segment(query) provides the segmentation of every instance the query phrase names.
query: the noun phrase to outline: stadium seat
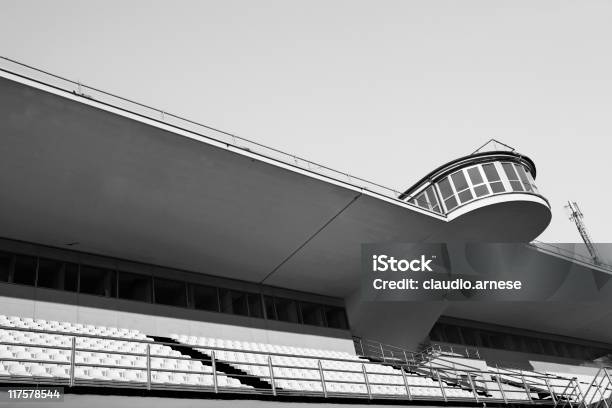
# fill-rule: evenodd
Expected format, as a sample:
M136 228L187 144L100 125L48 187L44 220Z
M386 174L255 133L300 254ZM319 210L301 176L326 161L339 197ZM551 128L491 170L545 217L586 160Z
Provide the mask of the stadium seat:
M122 367L131 367L146 368L146 356L147 344L121 340L126 339L142 340L150 344L151 354L160 356L151 359L152 377L153 382L162 383L201 385L212 386L212 368L195 361L166 345L157 344L145 335L136 330L102 326L0 315L0 342L12 343L16 345L0 345L0 359L17 359L21 361L9 361L10 364L0 366L0 375L55 378L64 379L69 376L68 366L60 363L70 363L71 359L72 336L75 336L75 380L100 381L119 381L142 382L146 379L143 371L122 369ZM223 372L217 371L217 377L224 387L250 388L237 380L226 377ZM44 333L10 330L10 328L53 331L58 333ZM184 373L170 373L162 370L174 370L198 373L188 378ZM85 337L80 335L115 337L112 339ZM139 353L143 356L135 356L121 353ZM107 367L95 367L99 365Z

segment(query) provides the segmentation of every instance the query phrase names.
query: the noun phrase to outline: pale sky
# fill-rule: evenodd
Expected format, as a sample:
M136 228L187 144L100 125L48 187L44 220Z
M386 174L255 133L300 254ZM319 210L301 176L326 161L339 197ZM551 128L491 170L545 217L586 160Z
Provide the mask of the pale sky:
M563 206L568 199L579 202L594 242L612 242L609 177L612 172L612 1L437 1L433 0L413 1L264 1L16 1L0 0L0 54L35 66L249 138L402 191L437 166L468 153L491 138L497 138L534 159L538 170L536 184L551 203L554 220L540 239L549 242L580 242L576 228L567 218Z

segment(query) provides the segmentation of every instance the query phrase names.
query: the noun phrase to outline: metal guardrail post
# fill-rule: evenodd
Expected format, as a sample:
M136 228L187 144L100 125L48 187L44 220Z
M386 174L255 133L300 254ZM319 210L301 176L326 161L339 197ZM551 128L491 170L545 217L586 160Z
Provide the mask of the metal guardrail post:
M584 401L586 397L584 394L583 396L583 394L578 381L577 378L575 378L573 379L574 389L579 399L579 403L578 406L580 406Z
M595 391L599 392L599 385L596 385L597 381L597 379L602 371L603 369L604 368L600 368L593 379L593 380L587 391L587 397L590 391L591 393L591 397L587 405L585 402L583 405L586 407L588 405L590 406L592 403L595 396ZM590 390L594 389L592 392Z
M76 338L74 335L71 340L71 347L70 368L70 384L69 382L70 387L74 387L75 377L75 368L76 346Z
M447 398L445 390L439 372L439 370L436 370L436 374L439 385L440 388L445 402L447 402Z
M372 395L368 377L366 368L365 364L362 364L362 368L365 384L369 399L372 399Z
M318 365L320 374L321 382L324 395L325 399L328 396L325 381L324 372L320 358L318 361Z
M506 405L508 402L504 391L500 380L499 375L495 376L498 386L504 402Z
M211 355L211 360L213 375L213 382L214 392L218 394L218 384L216 364L216 359L215 352L216 351L212 350Z
M271 356L269 354L268 356L268 366L270 374L270 379L273 395L276 396L277 394L275 382L274 378L274 374Z
M406 350L403 350L404 360L407 364L408 363L408 359L407 357Z
M412 397L406 376L404 368L400 368L401 370L402 375L405 388L406 388L406 392L409 399L410 400L412 400Z
M147 385L147 390L151 390L151 361L150 344L147 344L146 351L146 365Z
M521 371L521 377L523 385L529 400L530 400L531 403L535 403L534 402L531 396L531 392L525 380L524 376Z
M385 355L382 343L380 343L380 348L383 361L384 362L386 362L385 357Z
M556 400L555 394L553 390L550 385L548 378L544 378L545 383L550 393L552 402L556 405L557 401Z
M363 339L359 338L359 342L361 350L361 353L364 357L365 355L365 354L362 340Z
M607 408L610 406L608 402L612 396L610 396L606 397L605 392L606 391L607 391L609 386L612 385L612 381L606 368L604 366L603 371L605 377L608 381L607 385L605 386L604 391L602 397L602 399Z
M468 372L467 375L468 380L470 384L472 390L476 403L479 403L479 398L473 381L472 376L470 372Z
M555 402L554 407L558 407L557 406L563 397L566 393L572 383L573 380L570 380L566 385L561 394L561 398L557 399ZM572 406L571 401L571 400L566 397L566 401L570 401L570 407ZM565 404L562 405L565 406Z

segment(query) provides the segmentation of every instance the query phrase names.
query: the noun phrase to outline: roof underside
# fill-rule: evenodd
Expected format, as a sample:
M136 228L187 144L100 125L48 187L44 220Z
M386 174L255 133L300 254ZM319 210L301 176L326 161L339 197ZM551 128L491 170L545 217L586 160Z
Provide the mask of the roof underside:
M342 297L347 291L346 283L358 267L361 242L400 241L421 241L446 222L406 207L363 194L358 190L320 180L186 137L75 101L8 80L0 78L0 155L0 182L3 198L0 202L0 234L4 237L61 247L72 242L79 242L71 248L82 251L256 282ZM332 267L335 274L323 273Z
M77 242L70 248L80 251L343 298L358 288L362 243L383 242L443 242L460 239L478 241L527 241L536 237L548 223L550 212L546 206L516 199L485 205L448 222L442 217L428 213L413 206L246 152L94 101L3 74L12 79L0 78L0 155L0 184L3 190L0 205L1 237L60 247Z

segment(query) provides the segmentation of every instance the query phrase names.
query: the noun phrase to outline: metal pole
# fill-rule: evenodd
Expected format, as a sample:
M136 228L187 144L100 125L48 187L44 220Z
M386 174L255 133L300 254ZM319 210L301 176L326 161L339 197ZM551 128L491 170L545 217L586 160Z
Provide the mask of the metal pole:
M595 389L593 393L590 401L588 405L592 407L593 398L595 398L596 392L600 395L603 400L604 396L604 395L601 390L601 385L605 378L602 374L601 379L602 380L595 384L595 381L597 381L597 377L595 377L594 382L595 386L594 384ZM599 401L596 405L600 405ZM604 369L600 369L600 371L602 370Z
M574 378L573 380L574 388L579 399L579 406L581 405L585 398L585 395L583 395L580 387L577 378Z
M71 342L71 348L70 369L70 387L74 387L75 373L75 367L76 345L76 338L77 337L73 336Z
M412 396L410 390L407 380L406 376L405 371L402 367L401 369L402 375L408 398L410 399L408 400L412 400Z
M600 374L602 370L602 368L600 368L593 379L592 383L590 385L587 390L587 392L584 397L588 397L589 393L595 386L597 378ZM583 405L586 407L586 406L591 404L594 397L594 391L591 395L591 399L590 399L588 404L584 403L580 405Z
M572 382L572 380L569 380L562 392L561 395L561 397L562 399L565 394L566 396L566 391L567 391L569 387ZM555 406L554 404L555 408L561 400L560 398L559 400L555 401ZM571 403L570 401L570 405L571 407ZM565 407L565 404L564 405Z
M531 403L534 403L533 399L532 399L530 390L525 380L524 376L521 371L521 377L523 385L529 400L530 400Z
M218 383L217 378L216 359L215 352L214 349L211 353L211 359L213 375L213 380L214 392L218 394Z
M318 360L318 364L321 380L324 397L327 398L327 391L325 382L324 373L321 362L321 360Z
M273 395L276 396L277 394L275 382L274 378L274 374L273 369L272 360L270 355L268 355L268 365L270 374L270 378L272 389Z
M607 371L605 367L603 369L604 377L600 385L604 382L603 380L606 379L608 380L608 383L605 385L604 390L602 393L602 400L606 408L609 408L609 404L608 401L610 397L606 397L606 392L612 382Z
M436 370L436 374L442 394L443 397L445 402L447 402L447 399L443 384L441 378L439 374L439 370Z
M365 382L366 388L368 395L369 399L372 399L371 389L370 386L366 369L365 364L362 364L362 369Z
M406 363L407 364L408 364L408 360L406 352L406 350L403 350L404 360Z
M504 391L500 380L499 375L498 374L497 376L495 376L499 389L505 404L507 404L507 399Z
M147 373L146 371L147 377L147 390L151 390L151 359L150 354L151 356L150 349L150 344L147 344L146 351L146 365Z
M551 396L551 398L552 402L556 405L557 402L552 388L551 387L548 378L545 378L544 380L547 387Z
M380 348L383 361L384 362L386 362L385 357L384 351L382 343L380 343Z
M479 401L478 394L475 387L472 377L471 373L469 371L467 375L473 394L476 402L477 404Z

